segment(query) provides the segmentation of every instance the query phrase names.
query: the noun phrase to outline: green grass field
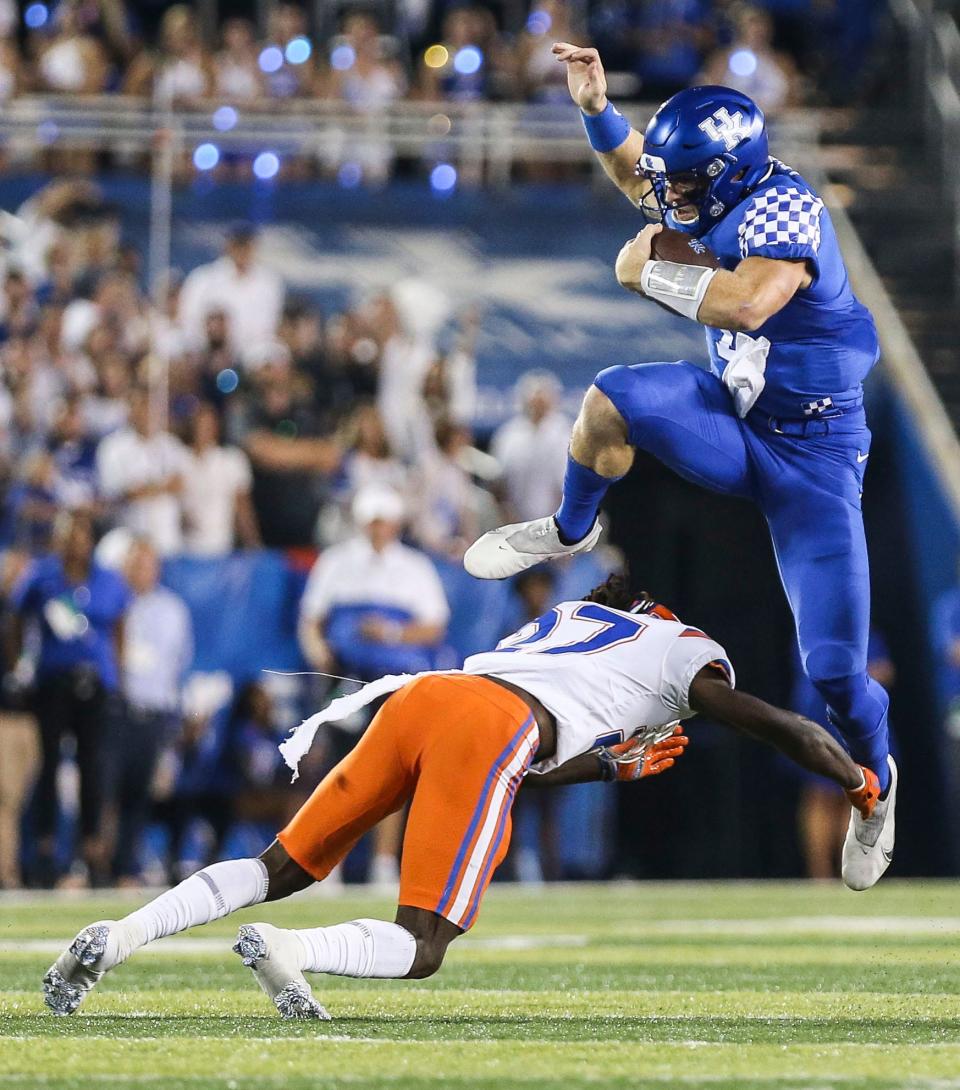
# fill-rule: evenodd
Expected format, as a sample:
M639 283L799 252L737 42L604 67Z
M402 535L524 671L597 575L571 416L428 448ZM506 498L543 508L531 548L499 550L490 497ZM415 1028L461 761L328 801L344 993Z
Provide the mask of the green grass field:
M315 991L335 1018L330 1024L282 1022L229 948L239 922L262 919L288 926L311 926L392 911L382 898L308 896L253 910L146 950L108 977L75 1017L58 1019L44 1013L38 980L59 949L85 922L128 912L140 899L12 896L0 902L0 1087L256 1090L260 1088L479 1088L644 1087L725 1090L948 1090L960 1089L960 884L886 882L867 895L807 884L723 884L571 886L527 890L493 887L474 932L454 945L439 976L424 982L359 981L314 977Z

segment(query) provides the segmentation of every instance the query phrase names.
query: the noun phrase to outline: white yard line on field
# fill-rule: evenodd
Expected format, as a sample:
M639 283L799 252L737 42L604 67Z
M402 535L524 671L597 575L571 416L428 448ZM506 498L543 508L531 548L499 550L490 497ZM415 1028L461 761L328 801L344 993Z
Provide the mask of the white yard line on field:
M735 919L646 920L631 929L631 933L668 934L675 938L703 938L711 935L750 936L831 935L898 935L903 937L960 935L960 917L905 917L792 916L779 918ZM457 943L457 950L519 951L558 948L579 948L590 944L591 936L580 934L509 934L488 936L467 936ZM144 948L148 953L173 955L222 953L229 942L228 937L172 937ZM26 939L0 942L0 955L19 953L58 954L70 943L73 935L58 938Z
M513 951L561 947L581 947L587 945L590 937L583 935L528 935L518 934L482 938L467 937L457 944L458 948ZM230 944L231 939L206 937L188 938L166 938L143 948L139 953L176 955L187 954L207 955L223 953ZM55 939L26 939L18 941L0 941L0 955L22 952L27 953L60 954L72 940L73 935Z
M960 934L960 917L879 916L875 917L817 915L813 916L792 916L746 919L729 919L645 920L639 925L643 931L659 932L746 935L821 934L896 934L905 935Z

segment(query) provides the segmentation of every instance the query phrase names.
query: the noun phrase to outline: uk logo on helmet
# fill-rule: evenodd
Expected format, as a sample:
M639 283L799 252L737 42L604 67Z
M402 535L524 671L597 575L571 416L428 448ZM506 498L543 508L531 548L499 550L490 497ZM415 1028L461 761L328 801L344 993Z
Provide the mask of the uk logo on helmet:
M749 134L749 126L745 121L741 111L737 111L731 115L726 107L721 107L710 117L701 122L698 127L712 140L722 140L727 151L731 150L743 141Z

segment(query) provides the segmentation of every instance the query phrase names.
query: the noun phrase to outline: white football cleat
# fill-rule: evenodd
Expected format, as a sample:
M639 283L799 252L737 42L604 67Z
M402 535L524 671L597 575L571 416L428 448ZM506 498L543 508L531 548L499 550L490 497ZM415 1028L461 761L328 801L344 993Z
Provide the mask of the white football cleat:
M74 1013L89 993L109 970L126 960L132 949L122 925L114 921L105 920L89 925L81 931L45 974L42 981L45 1005L56 1015L68 1015Z
M330 1020L330 1015L314 997L300 967L300 946L295 934L264 923L258 923L251 925L242 925L239 929L237 941L232 948L241 958L244 965L250 968L261 987L271 999L282 1017L288 1019L307 1019Z
M892 756L887 757L891 779L886 797L878 800L870 817L864 819L855 808L852 812L842 852L842 876L844 884L852 890L861 891L871 888L884 873L892 861L895 838L895 809L898 777L897 768Z
M464 568L474 577L488 579L501 579L511 576L542 562L589 551L597 545L602 529L599 519L595 521L589 533L582 539L572 545L564 545L560 540L558 527L553 515L543 518L504 526L486 533L470 546L463 558Z

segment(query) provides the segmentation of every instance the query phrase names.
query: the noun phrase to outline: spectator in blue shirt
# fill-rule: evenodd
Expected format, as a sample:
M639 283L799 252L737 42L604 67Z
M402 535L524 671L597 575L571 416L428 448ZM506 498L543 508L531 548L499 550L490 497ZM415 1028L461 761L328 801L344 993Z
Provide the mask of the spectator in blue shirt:
M229 755L237 780L235 803L237 819L260 824L271 831L287 823L302 801L303 794L290 784L289 770L280 755L278 747L285 737L287 724L278 723L276 710L267 686L258 681L249 681L240 689L231 711L229 727Z
M20 467L20 479L12 484L4 500L0 534L3 544L26 549L34 553L46 551L49 546L54 522L57 512L57 494L56 471L53 459L46 451L37 449L25 456Z
M15 611L13 641L15 658L22 647L23 621L35 620L41 636L36 672L35 706L41 734L42 762L36 797L38 882L53 885L57 877L54 840L58 813L57 780L63 735L74 735L80 779L80 828L83 858L93 880L104 877L105 858L101 830L102 784L101 751L103 724L119 679L118 649L122 638L122 620L130 600L128 588L120 576L97 566L93 561L94 535L91 517L83 512L65 512L59 516L54 531L54 554L37 561L14 591L12 602Z
M188 608L180 596L160 584L160 562L156 550L147 539L134 539L124 561L124 574L134 596L125 619L123 657L124 664L122 713L109 720L105 759L109 774L111 809L116 811L116 842L113 849L112 872L119 885L138 885L140 876L139 846L151 805L151 785L163 745L172 741L180 729L182 684L193 657L193 632Z
M175 884L198 868L222 857L221 851L228 831L234 820L234 799L238 786L230 749L231 731L229 707L222 707L213 712L186 715L171 754L173 779L172 792L154 805L154 816L167 830L166 864L169 884ZM192 837L198 819L207 825L207 835L196 838ZM184 860L188 848L201 854Z
M60 405L48 443L57 471L58 496L64 505L71 507L93 506L97 499L96 439L89 433L84 417L82 399L73 394Z

